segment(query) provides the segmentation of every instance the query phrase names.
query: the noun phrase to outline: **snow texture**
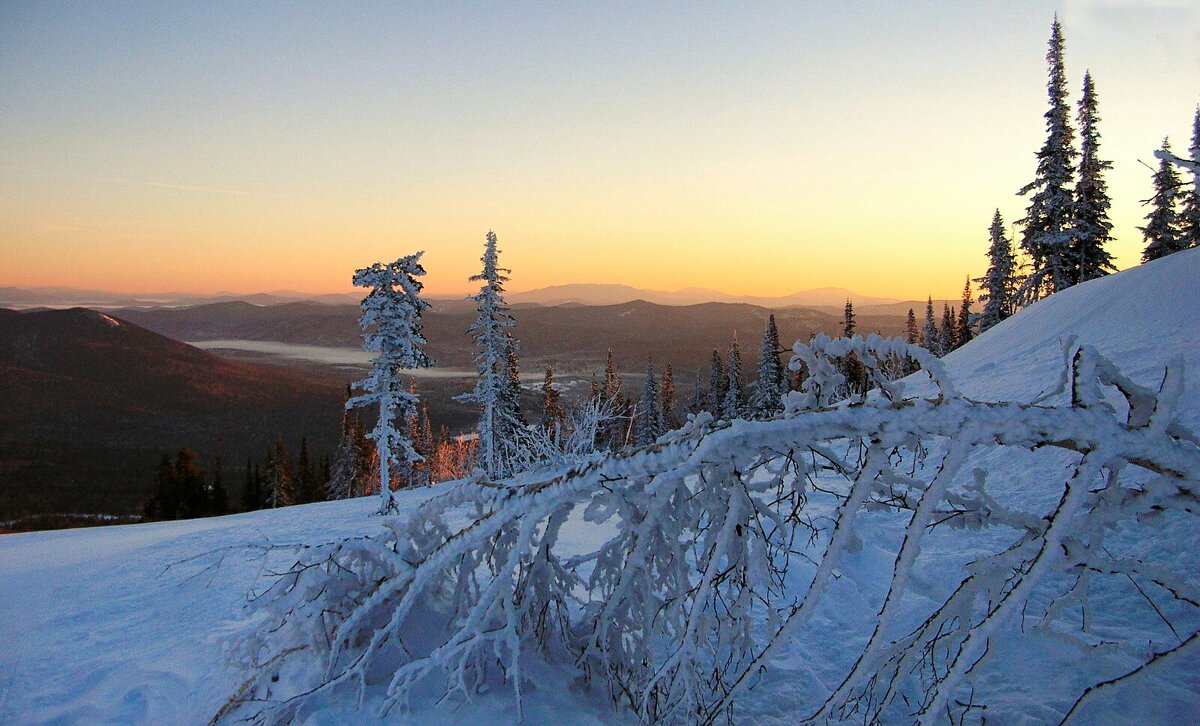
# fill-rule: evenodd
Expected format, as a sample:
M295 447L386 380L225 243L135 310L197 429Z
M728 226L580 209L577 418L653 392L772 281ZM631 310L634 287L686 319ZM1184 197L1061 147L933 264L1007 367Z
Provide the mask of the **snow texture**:
M827 358L853 350L866 367L911 348L877 338L822 341L794 350L811 372L804 391L789 395L784 418L716 424L705 414L649 447L498 485L472 480L396 494L399 517L371 518L372 502L361 499L202 520L0 537L0 601L7 645L0 653L0 721L7 723L191 723L251 716L308 722L592 722L701 720L730 704L736 722L793 723L808 716L838 720L1009 722L1186 722L1200 710L1200 659L1196 645L1200 536L1194 504L1200 460L1193 432L1200 428L1200 305L1195 296L1200 250L1192 250L1062 291L1012 317L920 373L850 406L822 400L840 374ZM324 640L330 633L363 635L367 640ZM237 701L270 690L269 702ZM312 610L310 603L345 607L339 612ZM391 574L381 587L363 575Z

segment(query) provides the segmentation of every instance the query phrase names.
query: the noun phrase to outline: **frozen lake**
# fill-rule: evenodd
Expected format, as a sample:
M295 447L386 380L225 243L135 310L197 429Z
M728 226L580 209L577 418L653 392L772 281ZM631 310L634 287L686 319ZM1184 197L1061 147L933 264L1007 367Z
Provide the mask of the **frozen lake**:
M223 340L192 341L187 344L203 349L212 351L223 350L247 352L313 362L334 366L342 366L369 367L375 354L356 348L319 346L268 341L225 339ZM473 378L477 373L472 369L434 367L427 369L406 370L403 375L418 378Z

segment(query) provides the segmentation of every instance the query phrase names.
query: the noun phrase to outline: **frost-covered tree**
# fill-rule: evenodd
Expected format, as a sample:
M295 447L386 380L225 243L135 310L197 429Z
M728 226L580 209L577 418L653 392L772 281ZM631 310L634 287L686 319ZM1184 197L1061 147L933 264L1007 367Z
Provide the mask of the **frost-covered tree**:
M372 405L379 407L376 425L367 437L375 443L379 465L380 514L397 510L392 488L392 469L398 469L402 479L420 458L404 424L416 409L419 397L407 390L402 378L402 371L433 366L433 360L423 351L426 341L422 333L421 314L431 306L419 296L424 285L417 279L426 273L420 262L422 251L386 264L380 263L355 271L353 285L369 289L361 304L360 326L365 350L377 353L369 376L353 385L362 393L345 402L348 408Z
M1011 242L1005 234L1004 225L999 209L996 209L989 231L990 244L988 251L989 265L985 276L978 279L982 290L979 301L985 303L978 322L980 334L985 332L996 324L1012 315L1014 311L1016 261Z
M561 401L561 395L554 383L553 368L546 365L544 381L542 388L543 403L542 408L541 426L551 440L556 442L559 440L566 417L566 413Z
M635 445L642 446L654 443L666 430L663 413L662 404L657 384L655 371L651 360L647 366L641 397L637 405L634 438Z
M1107 214L1111 204L1103 172L1112 168L1112 162L1100 159L1098 155L1100 136L1097 126L1100 119L1094 85L1089 71L1084 76L1077 117L1080 130L1080 160L1074 194L1074 209L1072 256L1075 262L1075 282L1083 282L1115 272L1111 256L1106 249L1106 244L1111 241L1112 224Z
M361 423L357 415L346 409L343 413L342 433L327 489L327 498L331 500L345 499L361 495L367 490L366 483L370 479L369 460L363 454L368 445ZM347 401L350 396L347 390Z
M972 297L971 280L968 274L965 282L960 310L957 320L956 339L956 346L960 347L970 341L973 336L971 324L971 305L973 301Z
M271 508L289 506L296 503L296 485L291 466L282 439L277 439L275 446L268 454L265 477L266 481L265 506Z
M681 425L675 399L676 395L672 363L668 362L665 367L660 381L660 394L662 405L664 426L669 430L673 430Z
M693 397L688 407L688 414L697 415L703 411L707 411L708 401L708 394L702 383L702 377L701 370L697 368L695 374Z
M954 350L957 344L957 327L954 310L949 305L944 303L943 315L938 332L939 348L941 351L941 355L945 355Z
M725 394L721 411L724 418L732 420L740 417L746 404L746 400L742 380L740 356L740 348L735 330L731 343L726 366L726 378L727 382Z
M1143 262L1155 260L1186 248L1181 238L1180 217L1178 208L1180 181L1174 165L1165 156L1171 153L1169 140L1164 138L1161 149L1160 166L1153 176L1154 195L1151 200L1151 212L1146 216L1147 224L1139 228L1143 233L1146 244L1143 253Z
M942 350L940 337L935 318L934 307L930 296L927 300L925 315L925 322L922 329L921 340L921 345L936 356L944 355L945 351Z
M854 336L856 328L856 318L851 300L847 299L844 306L844 312L842 337L850 338Z
M480 291L472 298L477 304L477 318L468 330L476 345L475 361L477 377L473 391L458 395L454 400L479 406L480 416L477 424L479 464L485 475L494 480L513 474L513 457L521 422L514 417L512 384L509 362L510 346L515 356L515 346L511 329L516 325L503 296L508 270L498 266L497 234L490 230L486 237L482 271L469 280L482 283Z
M714 349L711 353L709 383L707 390L707 410L715 416L720 416L723 409L726 392L728 388L728 382L723 361L718 350Z
M1182 197L1182 205L1180 217L1180 243L1186 247L1200 247L1200 106L1198 106L1194 117L1191 142L1189 153L1192 164L1190 170L1192 178L1191 188L1183 190Z
M770 314L760 348L758 370L758 374L753 386L750 403L752 418L768 418L782 412L782 397L786 390L786 373L779 356L783 352L774 315Z
M1073 145L1074 134L1070 122L1070 112L1063 58L1064 42L1060 22L1054 17L1047 55L1049 108L1044 115L1048 136L1037 156L1038 161L1035 179L1019 191L1020 195L1032 195L1024 217L1021 221L1024 228L1021 245L1031 260L1032 270L1020 293L1022 299L1033 300L1069 287L1072 283L1073 271L1077 266L1071 254L1074 217L1074 196L1072 188L1076 152Z

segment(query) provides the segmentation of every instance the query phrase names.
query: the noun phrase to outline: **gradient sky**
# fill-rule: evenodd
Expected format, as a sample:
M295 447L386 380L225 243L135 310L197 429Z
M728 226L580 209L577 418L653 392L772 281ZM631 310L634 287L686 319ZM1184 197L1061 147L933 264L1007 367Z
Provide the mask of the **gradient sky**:
M1116 165L1109 177L1119 267L1138 263L1153 151L1167 134L1184 150L1200 91L1200 13L1192 2L647 3L50 3L5 1L0 11L0 285L60 285L122 291L346 291L354 268L424 248L430 293L467 291L488 229L497 230L513 291L569 282L614 282L663 289L697 286L769 296L824 285L907 299L958 295L965 274L983 274L987 227L996 206L1011 223L1026 207L1015 191L1031 179L1044 134L1046 41L1054 12L1063 20L1072 102L1089 67L1100 97L1102 155Z

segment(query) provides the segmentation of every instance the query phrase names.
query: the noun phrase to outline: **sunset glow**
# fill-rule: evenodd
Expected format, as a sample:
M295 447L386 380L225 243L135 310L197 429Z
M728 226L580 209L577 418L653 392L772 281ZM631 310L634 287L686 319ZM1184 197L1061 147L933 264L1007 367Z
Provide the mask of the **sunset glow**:
M496 229L514 291L570 282L611 282L658 289L698 286L745 294L776 295L827 285L904 299L957 296L965 274L982 274L989 222L996 207L1011 224L1027 204L1014 193L1031 179L1044 131L1046 37L1055 12L1063 21L1073 104L1085 68L1095 77L1100 103L1101 156L1114 162L1109 178L1118 268L1138 263L1153 151L1167 134L1183 149L1200 89L1200 13L1189 3L1040 3L850 4L819 8L779 5L514 6L415 5L389 9L310 4L125 7L119 14L100 4L4 3L0 17L0 285L57 285L131 292L347 291L353 268L424 248L431 294L468 291L487 229Z

